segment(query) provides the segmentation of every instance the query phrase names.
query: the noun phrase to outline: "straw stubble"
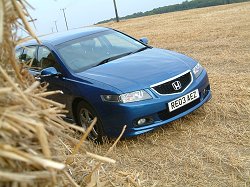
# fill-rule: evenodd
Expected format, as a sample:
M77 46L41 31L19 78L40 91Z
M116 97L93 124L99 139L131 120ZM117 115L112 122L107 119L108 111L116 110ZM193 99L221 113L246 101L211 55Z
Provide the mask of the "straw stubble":
M86 130L73 124L69 124L62 119L65 115L64 105L48 99L47 97L56 94L62 94L62 91L54 91L46 92L47 85L42 85L32 77L24 67L16 61L14 54L14 46L21 41L15 34L20 27L37 40L25 17L29 15L25 6L29 6L26 1L18 0L20 1L12 0L10 1L0 0L0 85L0 186L80 186L81 184L88 185L89 182L85 180L82 176L92 174L93 169L99 173L90 182L95 185L103 180L106 181L105 174L101 174L99 167L100 163L114 164L116 160L93 153L87 148L94 145L86 140L87 136L97 119L93 121L90 128ZM16 22L19 18L22 22Z

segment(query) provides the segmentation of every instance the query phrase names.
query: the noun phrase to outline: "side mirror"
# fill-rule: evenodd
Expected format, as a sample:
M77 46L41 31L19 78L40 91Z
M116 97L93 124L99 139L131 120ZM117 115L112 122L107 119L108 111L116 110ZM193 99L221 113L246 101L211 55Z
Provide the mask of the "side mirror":
M41 71L41 75L44 76L54 76L62 74L60 73L53 67L49 67L47 68L46 68Z
M148 38L144 37L142 38L140 38L139 41L147 45L149 41Z

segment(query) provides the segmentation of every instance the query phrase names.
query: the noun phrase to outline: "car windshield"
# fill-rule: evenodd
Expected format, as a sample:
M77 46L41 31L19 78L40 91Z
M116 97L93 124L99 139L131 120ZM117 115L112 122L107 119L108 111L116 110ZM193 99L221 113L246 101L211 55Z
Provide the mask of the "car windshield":
M64 62L69 68L75 72L80 72L85 70L108 62L121 57L146 49L147 47L139 42L121 33L117 32L113 30L108 30L110 31L105 31L88 36L80 38L58 45L57 49Z

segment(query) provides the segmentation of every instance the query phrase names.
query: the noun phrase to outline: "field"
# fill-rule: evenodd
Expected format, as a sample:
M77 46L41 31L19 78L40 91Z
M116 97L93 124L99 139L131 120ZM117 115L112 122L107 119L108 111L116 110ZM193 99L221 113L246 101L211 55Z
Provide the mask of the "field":
M207 69L210 79L213 97L211 101L193 113L181 119L157 129L150 133L121 141L117 146L111 157L117 160L116 166L106 166L102 169L107 173L117 173L116 178L112 175L111 180L118 181L120 176L128 175L127 180L133 179L142 186L250 186L250 3L241 3L228 5L152 16L113 23L103 24L106 26L121 30L137 38L148 36L151 45L157 47L173 50L186 54L197 60ZM111 145L107 143L94 149L97 153L104 153ZM113 185L122 186L124 182L120 181Z

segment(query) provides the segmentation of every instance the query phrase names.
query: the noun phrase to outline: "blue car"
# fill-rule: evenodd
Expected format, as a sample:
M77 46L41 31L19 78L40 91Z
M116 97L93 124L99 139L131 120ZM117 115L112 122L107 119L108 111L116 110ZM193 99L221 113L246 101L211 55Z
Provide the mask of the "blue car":
M40 37L41 45L34 40L29 41L20 45L16 49L16 56L21 62L28 63L30 73L42 81L49 83L48 90L61 90L63 94L56 95L51 98L56 101L65 104L68 111L68 118L72 119L78 125L86 129L90 124L94 117L98 118L97 124L94 127L89 136L90 139L101 142L103 136L114 137L118 136L121 132L125 124L127 127L123 137L133 136L147 132L184 116L195 110L201 106L211 98L211 92L207 72L201 65L191 58L175 52L167 50L149 47L147 38L142 38L137 40L121 32L109 28L97 27L87 27L66 32L53 34L46 36Z

